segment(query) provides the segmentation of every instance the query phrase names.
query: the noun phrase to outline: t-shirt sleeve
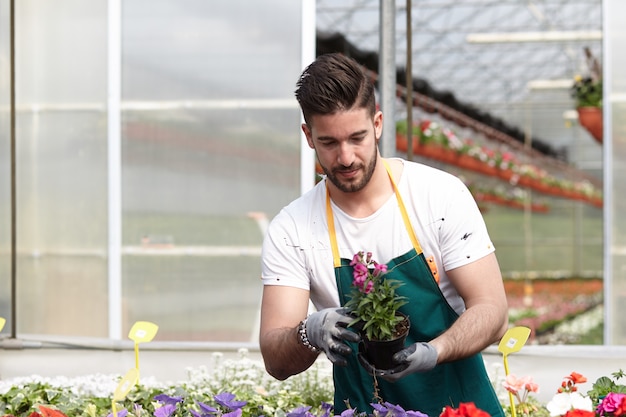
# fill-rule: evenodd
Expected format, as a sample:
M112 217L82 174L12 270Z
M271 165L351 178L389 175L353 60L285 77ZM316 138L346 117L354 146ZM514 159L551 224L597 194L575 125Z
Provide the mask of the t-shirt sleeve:
M261 278L264 285L275 285L290 286L308 290L310 289L310 281L306 273L305 259L300 240L296 232L294 225L294 219L283 209L270 223L262 247L262 271Z
M491 240L481 213L471 193L464 183L456 177L450 189L445 210L445 221L442 229L441 242L442 257L444 269L449 270L471 263L495 251L494 245Z

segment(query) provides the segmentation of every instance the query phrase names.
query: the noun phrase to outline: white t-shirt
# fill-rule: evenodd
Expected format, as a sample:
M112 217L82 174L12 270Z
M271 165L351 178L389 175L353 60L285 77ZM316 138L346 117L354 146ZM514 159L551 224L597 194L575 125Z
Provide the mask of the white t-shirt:
M426 257L433 257L438 268L440 288L451 306L460 314L465 310L464 303L444 272L480 259L495 250L489 236L482 216L471 194L463 182L456 177L443 171L418 163L403 161L404 167L402 175L397 184L412 225ZM271 221L262 247L262 280L264 285L284 285L310 290L310 299L317 309L340 306L326 217L326 181L321 181L314 188L287 206ZM358 251L372 252L374 260L382 264L409 251L412 247L409 233L405 227L396 198L393 194L380 209L366 218L352 218L331 202L335 221L335 226L340 256L351 260Z

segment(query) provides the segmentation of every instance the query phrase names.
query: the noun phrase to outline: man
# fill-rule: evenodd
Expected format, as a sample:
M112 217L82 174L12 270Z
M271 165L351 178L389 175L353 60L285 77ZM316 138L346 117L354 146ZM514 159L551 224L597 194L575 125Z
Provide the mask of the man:
M374 87L356 62L340 54L321 55L302 74L297 84L296 95L305 119L302 129L326 176L316 187L287 206L272 220L263 245L262 262L263 296L261 312L260 346L267 371L280 380L310 368L322 350L333 363L336 415L348 407L370 412L374 393L374 373L381 399L404 408L438 416L446 405L456 407L462 402L472 402L493 416L503 416L502 408L488 379L480 353L487 346L500 340L508 325L506 300L500 270L483 219L469 191L458 178L430 167L396 158L382 159L378 149L383 123L383 114L376 110ZM345 327L351 320L343 307L352 281L351 268L346 261L362 250L370 252L379 263L403 264L403 268L390 268L385 277L402 281L401 293L410 300L401 310L410 317L412 324L407 347L393 356L397 366L387 370L374 369L365 359L358 357L358 335ZM310 299L317 310L306 318Z

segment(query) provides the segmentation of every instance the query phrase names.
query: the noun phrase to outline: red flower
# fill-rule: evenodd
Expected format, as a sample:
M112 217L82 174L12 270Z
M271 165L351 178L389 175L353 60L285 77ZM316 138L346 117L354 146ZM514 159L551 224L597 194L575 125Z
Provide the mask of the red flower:
M67 417L65 414L58 410L46 407L47 406L39 405L39 410L40 408L41 414L45 417Z
M574 410L570 410L563 416L566 417L595 417L595 413L594 411L590 411L577 409L572 409Z
M440 415L440 417L490 417L489 413L477 408L473 402L466 403L460 403L458 409L454 409L449 406L446 406ZM585 417L584 415L579 417Z
M581 374L574 372L573 372L565 379L567 379L571 380L573 384L578 384L582 383L587 382L587 378L585 377Z
M451 408L453 407L447 406L446 406L440 415L440 417L462 417L461 414L459 414L458 410Z

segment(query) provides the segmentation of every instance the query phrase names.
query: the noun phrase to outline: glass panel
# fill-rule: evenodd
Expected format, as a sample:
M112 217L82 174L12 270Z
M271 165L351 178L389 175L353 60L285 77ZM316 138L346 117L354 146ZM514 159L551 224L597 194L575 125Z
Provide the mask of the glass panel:
M585 203L536 195L535 200L546 204L549 209L547 213L537 213L533 212L526 217L523 211L497 207L490 205L484 215L492 240L497 249L497 255L503 274L507 277L523 277L528 271L532 275L543 276L582 277L597 277L602 275L602 210Z
M123 226L123 278L124 334L136 320L150 320L160 325L160 340L209 340L256 341L257 319L262 287L260 281L260 248L266 222L299 193L299 132L300 114L293 92L300 67L300 3L287 0L269 3L224 0L207 2L199 0L173 1L135 0L124 2L123 17Z
M626 344L626 218L623 214L626 210L626 146L626 74L623 69L626 68L626 58L623 53L626 42L623 30L623 21L620 17L626 13L626 3L618 0L609 0L605 9L609 20L608 31L606 31L608 49L607 53L611 60L606 60L611 77L605 84L605 102L610 105L612 121L612 130L604 133L606 140L609 134L613 151L605 155L605 159L611 158L610 163L612 169L610 187L607 192L611 194L612 200L607 215L612 222L612 239L609 243L612 269L608 275L610 279L610 291L606 293L609 309L608 313L611 318L607 331L610 335L611 344L620 345Z
M193 111L177 110L166 113L154 112L147 115L128 114L124 124L124 213L123 264L125 328L129 329L136 320L150 320L160 325L159 337L174 340L228 340L249 341L255 328L261 293L260 274L260 249L265 223L298 194L299 180L293 173L299 170L298 110L267 110ZM194 123L180 123L180 119L193 119Z
M16 2L17 164L17 230L18 234L17 295L17 329L20 334L28 333L106 337L107 306L106 243L106 0L81 3L70 1L49 2L31 0Z
M10 333L12 320L11 313L11 257L10 253L11 245L11 177L10 114L9 110L10 102L10 45L9 2L0 2L0 317L5 318L6 322L2 333Z
M160 325L159 340L252 340L256 331L260 298L260 248L266 222L299 193L299 109L292 95L300 68L300 3L287 0L268 2L183 0L131 0L122 2L122 81L123 328L125 333L136 320L151 320ZM107 0L89 2L26 0L17 2L18 76L18 333L104 337L108 336L107 251ZM9 231L9 112L2 112L0 139L0 190L1 230ZM0 315L9 318L9 233L0 233ZM9 25L1 25L0 93L3 109L8 108L8 36L3 36ZM7 1L1 3L1 22L8 21Z

